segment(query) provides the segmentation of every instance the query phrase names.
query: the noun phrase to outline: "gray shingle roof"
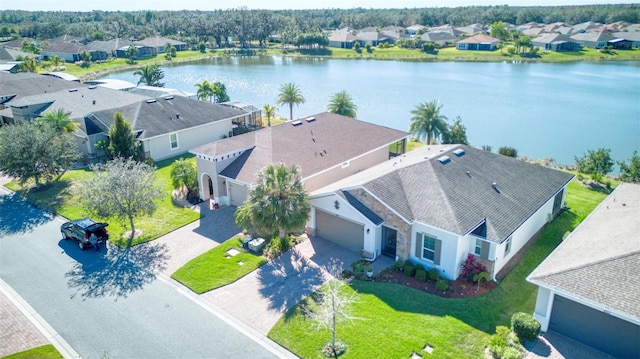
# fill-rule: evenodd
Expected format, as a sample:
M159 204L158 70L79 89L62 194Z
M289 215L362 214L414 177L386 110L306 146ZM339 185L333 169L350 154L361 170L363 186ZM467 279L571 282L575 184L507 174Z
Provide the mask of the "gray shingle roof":
M408 136L405 132L330 113L324 112L312 116L316 121L309 122L304 118L300 120L301 125L295 126L290 122L218 141L192 149L190 152L210 157L225 155L252 148L253 150L242 167L237 173L235 178L246 183L253 183L256 175L265 165L272 163L283 163L300 167L302 177L305 178L354 158L370 151L392 143Z
M243 111L211 103L177 96L155 98L155 101L143 99L127 106L115 107L92 113L102 124L101 128L108 128L114 121L115 112L121 112L131 125L134 131L143 131L139 139L146 139L222 120L244 115ZM129 96L138 96L130 93Z
M81 85L75 82L71 82L50 76L46 76L29 73L23 73L13 74L0 72L0 97L8 95L16 95L15 99L27 96L50 93L65 89L76 88Z
M377 226L383 223L384 221L383 219L361 202L352 194L346 191L341 191L347 201L357 210L367 218L372 223Z
M636 321L640 321L640 278L637 274L637 267L640 262L640 191L640 185L623 183L596 208L526 279L535 284L568 293L575 297L594 302L633 317Z

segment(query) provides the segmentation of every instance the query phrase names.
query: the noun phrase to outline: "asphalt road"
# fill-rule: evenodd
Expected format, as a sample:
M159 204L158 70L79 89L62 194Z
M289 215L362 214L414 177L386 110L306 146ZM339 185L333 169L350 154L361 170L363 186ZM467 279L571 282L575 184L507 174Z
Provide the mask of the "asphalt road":
M166 263L166 248L160 245L145 246L144 250L126 251L103 247L101 251L80 250L75 242L62 240L59 229L62 220L35 208L14 195L8 195L0 190L0 277L19 294L84 358L99 358L106 354L111 358L272 358L277 356L239 330L185 296L165 281L159 280L157 275Z

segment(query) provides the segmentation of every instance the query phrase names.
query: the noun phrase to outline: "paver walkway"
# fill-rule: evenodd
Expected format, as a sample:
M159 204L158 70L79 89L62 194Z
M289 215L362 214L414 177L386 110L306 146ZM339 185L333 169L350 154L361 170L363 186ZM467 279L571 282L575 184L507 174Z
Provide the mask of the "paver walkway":
M526 343L525 348L528 350L523 359L570 359L574 358L589 359L613 359L613 357L607 355L583 344L557 333L551 331L542 334L536 342L530 343Z
M3 291L0 291L0 357L23 351L50 343L42 333L30 322L25 314L5 295Z

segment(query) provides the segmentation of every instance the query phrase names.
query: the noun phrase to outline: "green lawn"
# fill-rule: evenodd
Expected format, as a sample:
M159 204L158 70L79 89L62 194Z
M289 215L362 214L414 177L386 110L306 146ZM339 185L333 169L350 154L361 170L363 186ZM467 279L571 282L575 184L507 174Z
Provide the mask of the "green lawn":
M143 230L142 235L129 243L129 237L121 237L129 228L128 222L123 222L110 218L95 218L93 219L109 222L110 241L121 247L131 246L153 240L161 236L196 220L200 217L199 213L187 208L182 208L174 205L172 199L172 186L170 176L171 164L180 156L156 163L155 181L163 190L164 195L158 203L157 211L150 217L142 217L134 221L135 227ZM36 191L27 191L32 184L28 183L23 189L15 180L6 186L53 212L70 219L76 219L91 216L79 203L78 188L82 186L94 176L93 172L88 169L80 169L66 172L59 180L52 183L46 190ZM195 163L194 155L183 155L189 158Z
M525 278L561 241L565 232L572 230L605 198L607 194L587 189L575 180L568 186L567 203L570 208L549 225L521 261L496 289L484 296L461 299L445 299L396 284L355 281L350 288L358 292L359 301L354 305L355 315L362 319L338 326L338 337L350 346L343 358L362 358L383 357L396 358L409 357L412 351L425 354L422 350L426 343L434 348L433 354L424 356L431 358L481 358L489 336L493 334L497 325L508 325L512 314L519 311L533 312L536 295L536 287L526 282ZM301 315L298 305L285 314L269 333L269 337L303 358L323 358L320 349L331 338L328 331L318 331L314 324Z
M63 359L64 357L57 351L53 345L48 344L43 346L38 347L28 350L3 357L2 359Z
M193 259L177 270L171 277L182 283L196 293L200 294L236 281L251 272L268 262L267 259L260 255L251 253L242 249L242 237L233 237L201 255ZM240 252L234 256L229 256L226 252L233 248Z

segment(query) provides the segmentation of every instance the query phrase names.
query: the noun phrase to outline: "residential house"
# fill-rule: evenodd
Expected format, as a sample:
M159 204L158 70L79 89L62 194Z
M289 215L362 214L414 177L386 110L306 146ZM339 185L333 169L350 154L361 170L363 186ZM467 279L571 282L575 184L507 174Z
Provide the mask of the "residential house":
M230 135L233 121L246 115L243 111L207 102L195 100L180 96L168 96L140 101L124 106L116 107L88 113L84 116L82 128L86 133L91 156L101 155L94 145L99 141L105 139L114 120L115 113L120 111L130 124L142 146L142 150L146 158L150 158L157 161L176 156L185 153L190 149Z
M628 49L635 48L640 48L640 31L624 31L622 32L618 32L611 34L617 39L624 39L623 47Z
M476 34L485 32L484 29L483 25L479 24L475 23L477 24L472 24L467 26L461 27L456 27L455 29L461 33L466 35L471 36Z
M594 22L592 21L588 21L582 23L571 26L571 34L576 34L588 32L594 29L596 29L602 26L604 24Z
M349 32L333 32L328 36L329 42L328 47L344 48L348 49L353 48L354 44L357 40L356 36Z
M439 32L428 32L424 33L419 37L424 41L438 44L442 46L446 46L449 44L453 44L459 39L450 32L446 31L441 31Z
M579 51L583 48L579 43L567 35L556 33L546 33L533 39L532 40L532 45L539 48L543 50L561 52L572 52Z
M190 150L196 157L200 195L203 200L212 199L219 204L238 206L244 203L257 175L266 165L280 163L299 166L306 191L313 191L391 158L390 146L394 145L393 149L397 153L403 153L406 148L407 133L328 112L324 112L312 116L209 143Z
M500 39L495 38L485 34L479 34L460 40L456 44L456 48L459 50L471 50L488 51L492 51L496 49Z
M616 40L613 36L607 32L583 32L571 36L571 39L585 47L595 49L599 49L603 48L608 45L608 41Z
M409 35L410 36L415 36L420 32L426 30L426 26L416 24L410 26L405 29L405 34Z
M564 202L566 187L574 175L463 145L424 146L359 172L349 177L313 191L310 195L312 211L306 232L335 242L357 252L362 250L371 257L383 255L399 260L410 260L427 268L436 268L444 278L456 279L466 258L471 254L485 265L492 278L503 278L517 254L549 222L561 211Z
M140 59L149 58L157 56L158 52L156 47L140 45L141 44L133 44L137 51L133 55L129 56L128 52L131 45L127 46L120 47L116 49L116 57L121 58L125 58Z
M396 26L389 26L382 28L379 32L386 36L390 42L394 43L399 40L402 39L408 39L410 36L405 33L405 29L404 27Z
M245 127L254 129L261 126L258 124L257 120L262 117L262 111L251 104L239 101L226 101L219 104L222 105L241 110L247 115L237 119L233 124L234 129L238 127Z
M40 60L40 55L21 51L13 48L8 47L0 46L0 71L5 72L16 73L20 71L20 65L24 62L18 59L29 57L33 57L38 63Z
M393 43L394 39L388 35L384 33L376 31L361 31L356 34L356 41L360 42L362 46L370 45L371 46L376 46L383 42L388 42Z
M592 347L616 358L640 358L640 278L636 272L640 259L640 185L622 183L527 277L527 281L538 286L538 291L534 316L542 324L542 331L554 331Z
M157 51L157 53L162 53L166 52L165 45L168 43L175 47L177 51L183 51L188 50L188 45L187 43L164 37L155 36L153 37L149 37L135 42L136 45L138 45L155 48Z
M86 49L90 51L103 53L110 57L116 58L118 55L117 50L120 48L127 48L134 43L124 39L119 38L115 38L115 39L103 41L92 41L86 45Z
M85 48L83 44L79 42L55 41L50 41L47 46L42 49L41 54L44 60L49 60L51 57L56 56L62 60L68 62L76 62L81 60L80 54Z

